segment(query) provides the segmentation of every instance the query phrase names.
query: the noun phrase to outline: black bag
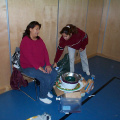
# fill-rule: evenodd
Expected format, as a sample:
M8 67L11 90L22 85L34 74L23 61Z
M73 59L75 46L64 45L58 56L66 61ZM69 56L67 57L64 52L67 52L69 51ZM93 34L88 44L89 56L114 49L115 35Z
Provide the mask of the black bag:
M58 75L57 76L57 81L61 75L67 72L70 72L70 67L69 58L69 54L67 52L64 56L64 58L60 60L57 64L58 70L57 71Z

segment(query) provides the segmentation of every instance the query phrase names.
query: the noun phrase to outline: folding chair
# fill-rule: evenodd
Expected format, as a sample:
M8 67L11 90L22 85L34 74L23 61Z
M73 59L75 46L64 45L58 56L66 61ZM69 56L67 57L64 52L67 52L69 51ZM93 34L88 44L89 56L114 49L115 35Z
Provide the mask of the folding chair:
M17 46L15 52L12 57L12 62L13 66L19 70L23 76L24 76L33 80L35 86L36 98L37 99L35 99L27 93L24 91L19 87L19 91L23 92L25 94L33 100L35 101L38 100L39 96L39 94L37 90L37 85L39 88L39 92L40 90L40 81L35 78L33 78L29 76L28 76L21 71L20 62L20 48L18 47Z
M38 91L39 90L40 92L40 81L34 78L28 76L23 73L21 73L22 75L33 80L35 86L36 98L37 99L35 99L26 92L24 91L20 88L18 89L25 94L33 100L35 101L38 100L39 96L39 92L37 91L37 87L39 87Z

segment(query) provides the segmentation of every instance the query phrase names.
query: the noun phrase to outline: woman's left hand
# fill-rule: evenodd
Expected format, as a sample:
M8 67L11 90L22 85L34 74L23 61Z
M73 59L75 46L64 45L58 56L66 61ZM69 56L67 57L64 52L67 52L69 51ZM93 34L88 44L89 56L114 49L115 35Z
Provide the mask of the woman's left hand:
M51 66L46 66L45 69L48 74L51 73L52 69Z

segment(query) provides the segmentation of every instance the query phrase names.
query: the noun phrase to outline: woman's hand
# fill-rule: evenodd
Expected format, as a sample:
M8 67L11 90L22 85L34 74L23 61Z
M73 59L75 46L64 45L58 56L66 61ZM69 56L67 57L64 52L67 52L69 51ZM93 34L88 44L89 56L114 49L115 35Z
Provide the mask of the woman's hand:
M79 49L81 53L83 50L82 48Z
M51 66L46 66L45 69L49 75L50 72L51 73L52 70Z
M48 73L41 67L39 67L39 70L43 72L44 73Z
M53 68L57 67L57 63L54 63Z

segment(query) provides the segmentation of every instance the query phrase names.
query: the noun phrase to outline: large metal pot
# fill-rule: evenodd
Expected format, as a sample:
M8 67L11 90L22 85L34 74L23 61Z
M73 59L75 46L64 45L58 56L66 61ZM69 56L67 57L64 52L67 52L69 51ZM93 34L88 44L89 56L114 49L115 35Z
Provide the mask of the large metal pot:
M75 73L69 72L66 73L61 76L61 83L64 88L69 89L74 89L78 83L78 82L81 78L81 75Z

